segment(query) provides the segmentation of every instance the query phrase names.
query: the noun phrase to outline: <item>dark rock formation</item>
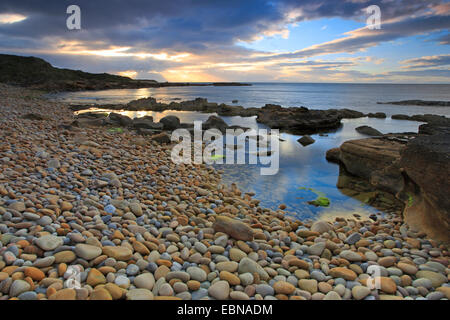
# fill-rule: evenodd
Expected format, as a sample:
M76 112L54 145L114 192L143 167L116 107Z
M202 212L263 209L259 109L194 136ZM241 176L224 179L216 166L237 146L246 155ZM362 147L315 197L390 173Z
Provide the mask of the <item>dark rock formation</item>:
M404 214L407 223L414 228L425 231L430 236L436 239L450 241L450 199L449 195L450 187L450 135L439 133L434 135L425 135L419 136L408 143L401 153L400 166L404 169L406 182L405 192L409 195Z
M385 104L404 105L425 106L450 106L450 101L435 101L415 100L403 100L403 101L383 102L377 102L377 104Z
M411 117L407 115L399 114L395 114L391 116L392 119L397 120L411 120Z
M432 124L449 126L450 124L450 118L448 118L444 116L429 114L419 115L415 115L411 116L400 114L396 114L391 116L392 119L399 120L404 120L417 121L424 122Z
M180 120L179 118L175 116L170 115L165 117L164 117L158 121L164 125L164 129L169 130L173 130L177 129L180 125Z
M383 139L373 138L352 140L343 143L340 148L340 159L349 173L370 180L372 173L377 170L381 170L395 162L400 158L400 151L404 146L404 144Z
M109 121L113 123L113 124L117 124L123 126L130 126L133 122L133 121L130 117L116 113L111 112L109 115Z
M125 105L96 105L97 108L111 109L115 110L148 111L161 112L166 110L183 111L194 111L204 113L217 113L218 116L239 116L244 117L257 116L256 120L274 129L301 135L335 130L341 126L341 119L346 118L356 118L365 117L364 113L348 109L313 110L303 107L298 107L284 108L278 105L267 104L261 108L245 108L240 106L212 103L203 98L197 98L194 100L177 102L173 101L168 104L157 102L155 98L150 97L132 101ZM73 106L74 109L79 110L83 109L81 105ZM92 105L86 105L86 109L92 107ZM167 127L165 129L172 130Z
M398 212L400 215L404 206L403 201L398 200L392 193L384 190L381 190L373 185L369 181L351 174L347 171L343 165L339 165L339 177L336 186L339 188L340 192L361 202L372 206L380 210L391 212Z
M440 125L431 124L427 123L428 124L423 124L419 126L419 134L423 134L432 135L441 133L445 134L450 135L450 126Z
M379 131L369 126L364 125L358 127L354 129L359 133L371 136L382 136L383 134Z
M364 179L379 190L388 192L404 203L403 213L405 220L412 228L425 233L430 237L439 241L450 242L450 200L448 196L450 188L450 140L449 127L429 124L421 126L419 135L392 134L377 138L371 138L347 141L342 144L338 151L334 149L327 151L327 159L336 160L338 159L348 173ZM338 182L338 187L345 185L342 178Z
M90 73L77 70L64 69L56 68L46 61L36 57L25 57L21 56L0 54L0 82L3 83L47 91L51 92L66 91L96 90L113 89L133 89L153 87L186 86L233 86L252 85L241 83L232 82L214 83L172 83L166 82L162 83L154 80L136 80L126 77L104 73L98 74Z
M382 112L377 112L375 113L369 113L366 115L370 118L378 118L382 119L386 118L386 114Z
M257 121L266 125L271 128L298 134L307 134L307 133L337 129L341 124L341 118L337 112L325 110L309 110L303 107L299 108L283 108L278 105L272 105L266 104L261 110L257 117Z
M326 159L331 162L339 163L340 161L340 149L338 148L332 148L326 152Z
M228 127L224 120L219 117L215 116L210 116L207 120L207 121L203 123L202 128L204 130L212 129L215 128L219 130L223 133L225 133L225 132Z
M303 145L301 146L306 146L314 143L316 141L313 138L308 135L304 135L304 136L298 139L297 141L301 144Z
M164 127L163 123L156 123L152 121L152 119L135 118L134 120L133 118L133 127L136 128L145 129L149 129L162 130Z

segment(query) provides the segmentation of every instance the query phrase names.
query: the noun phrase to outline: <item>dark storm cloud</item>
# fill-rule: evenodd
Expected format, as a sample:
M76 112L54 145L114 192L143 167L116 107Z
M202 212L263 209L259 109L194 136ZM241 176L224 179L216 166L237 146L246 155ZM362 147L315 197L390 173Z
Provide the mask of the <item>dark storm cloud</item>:
M0 12L23 14L29 18L20 23L0 25L0 33L15 37L30 37L63 36L71 39L88 40L101 40L118 45L126 45L145 44L149 46L158 48L187 47L194 49L204 49L207 43L232 44L238 36L246 38L265 30L270 22L282 22L283 14L268 2L255 0L249 1L187 1L183 0L157 1L132 0L128 1L16 1L2 0L0 4ZM80 6L82 19L82 31L72 32L67 30L65 21L67 17L66 9L69 4L76 4Z
M101 0L95 1L79 0L75 1L57 0L50 1L16 0L2 0L0 4L0 12L24 14L28 19L18 23L0 26L0 33L15 38L20 42L21 38L65 37L66 39L91 40L102 40L110 44L119 45L146 46L151 48L200 51L216 45L232 45L237 39L248 40L264 31L275 29L287 22L287 13L300 12L292 20L297 21L327 17L341 17L361 20L367 18L363 9L372 4L379 5L382 9L382 18L386 19L420 13L441 2L440 0L415 0L401 1L397 0L363 1L310 0L296 1L285 0L275 1L247 0L181 0L159 1L137 0L121 1ZM76 4L80 6L82 17L82 31L77 32L68 31L65 24L67 5Z

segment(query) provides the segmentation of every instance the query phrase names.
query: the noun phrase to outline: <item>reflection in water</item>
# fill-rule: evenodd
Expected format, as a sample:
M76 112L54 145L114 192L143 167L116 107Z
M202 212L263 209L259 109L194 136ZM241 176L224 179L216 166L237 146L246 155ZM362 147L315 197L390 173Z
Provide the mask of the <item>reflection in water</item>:
M391 194L380 190L378 190L365 180L351 175L347 172L343 166L339 166L339 175L337 183L337 186L341 193L359 201L364 204L367 204L378 209L388 212L399 213L403 210L403 203Z
M166 110L161 112L145 111L138 111L116 110L109 110L93 108L89 108L91 109L81 110L74 113L79 114L87 112L91 112L108 113L113 112L122 114L127 116L131 118L137 118L147 116L152 116L154 122L159 122L160 119L166 116L173 115L178 117L182 123L192 123L195 121L206 121L210 115L218 115L215 113L206 114L208 113L200 113L193 111L178 111Z
M325 156L326 151L332 148L339 147L345 140L363 138L367 137L355 131L356 126L369 125L384 133L395 132L417 132L418 127L421 123L417 122L385 119L361 118L359 119L344 119L342 127L336 131L325 135L311 135L316 142L304 148L297 140L300 136L283 133L279 136L285 141L280 141L279 160L280 169L276 175L264 176L260 174L260 169L263 165L259 163L256 165L240 164L226 165L215 165L218 169L223 170L222 182L228 185L234 182L243 192L255 192L255 198L260 200L261 206L273 209L277 209L280 204L284 203L287 207L286 211L301 219L322 217L326 218L336 214L341 215L345 212L365 216L379 211L369 204L377 204L368 200L367 204L362 197L358 197L336 187L339 176L339 165L326 161ZM126 111L120 112L133 118L148 115L153 116L155 122L167 115L177 115L182 122L191 123L195 120L205 121L210 115L193 112L167 111L161 112ZM230 125L238 125L251 128L268 128L265 126L257 123L255 117L243 117L222 117ZM316 207L306 203L316 198L316 194L310 191L298 189L301 187L312 188L325 194L331 200L330 207ZM389 199L382 196L387 204Z

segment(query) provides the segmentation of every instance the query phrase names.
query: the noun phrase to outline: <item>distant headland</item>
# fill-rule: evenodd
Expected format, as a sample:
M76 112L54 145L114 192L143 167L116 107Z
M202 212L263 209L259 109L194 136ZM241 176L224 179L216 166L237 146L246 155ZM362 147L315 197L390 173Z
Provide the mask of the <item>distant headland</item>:
M122 76L103 73L98 74L85 72L79 70L63 69L54 67L49 63L41 58L12 55L0 54L0 83L36 89L50 92L71 91L97 90L114 89L132 89L156 87L183 86L250 86L251 84L231 82L197 83L188 82L184 83L176 82L160 82L153 80L137 80Z

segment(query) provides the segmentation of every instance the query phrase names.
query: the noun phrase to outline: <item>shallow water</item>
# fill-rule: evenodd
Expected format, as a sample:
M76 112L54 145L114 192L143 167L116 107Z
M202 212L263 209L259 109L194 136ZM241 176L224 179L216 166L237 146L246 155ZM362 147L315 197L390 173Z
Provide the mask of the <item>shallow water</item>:
M305 106L312 109L349 108L363 112L384 112L389 116L393 114L405 114L409 115L429 113L450 116L450 107L434 107L385 105L377 104L379 102L395 101L417 99L450 101L450 85L446 84L439 85L415 84L342 84L298 83L255 83L251 86L219 87L208 86L204 87L176 87L110 90L81 92L61 93L51 96L78 104L94 104L127 103L132 100L151 96L162 102L171 102L175 99L190 100L200 97L206 98L211 102L232 104L232 100L238 100L237 104L246 107L261 107L268 103L278 104L286 107Z
M361 125L369 125L384 133L407 132L417 132L420 122L385 119L362 118L358 119L344 119L342 127L335 131L324 135L315 134L310 136L316 140L314 144L304 147L296 140L302 136L280 133L280 137L284 140L279 142L279 172L274 175L261 175L260 168L265 166L259 163L255 165L245 164L241 165L235 164L214 165L218 169L223 170L222 178L224 183L228 185L234 182L244 192L255 192L255 198L260 200L263 207L277 209L280 204L284 203L291 214L301 219L331 216L342 216L355 213L365 216L378 211L374 208L348 196L343 194L336 186L339 175L339 165L326 161L325 156L326 151L332 148L340 146L344 141L367 137L356 132L355 128ZM182 122L191 123L195 120L205 121L211 114L204 114L195 112L163 111L165 112L125 111L121 113L133 118L148 115L154 116L154 122L169 114L178 116ZM256 117L237 117L221 117L230 125L237 125L255 129L259 128L268 129L267 127L256 122ZM311 188L325 194L331 203L329 207L316 207L306 203L310 200L314 200L317 196L312 192L298 188ZM96 109L82 110L82 112L92 111ZM104 112L108 110L100 110Z

